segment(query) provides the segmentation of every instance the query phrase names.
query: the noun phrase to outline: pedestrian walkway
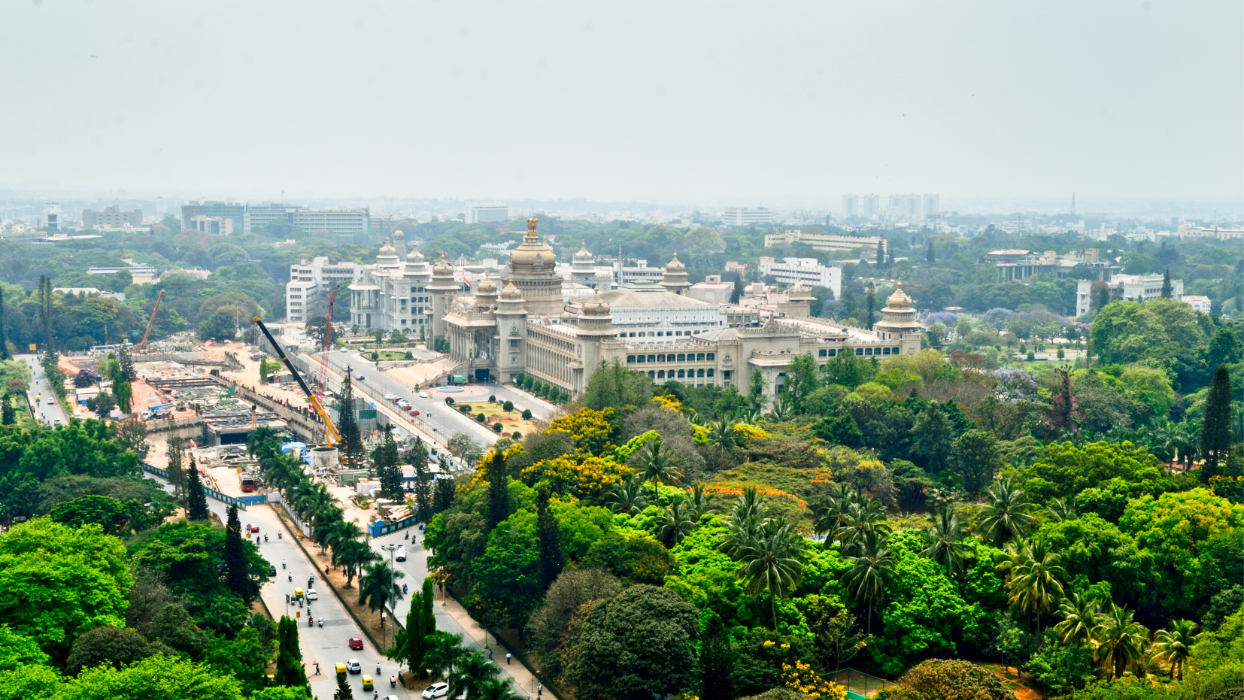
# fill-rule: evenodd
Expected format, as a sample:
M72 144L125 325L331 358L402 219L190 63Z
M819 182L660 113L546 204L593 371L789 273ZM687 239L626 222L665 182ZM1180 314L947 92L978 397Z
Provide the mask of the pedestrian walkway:
M500 668L503 676L513 679L515 690L524 696L530 698L536 698L539 681L531 671L515 657L508 665L505 658L506 648L497 643L478 622L473 619L462 605L453 598L443 593L438 593L439 600L436 609L437 629L463 635L463 646L478 649L487 655L490 648L493 652L493 660ZM553 697L546 688L543 697Z

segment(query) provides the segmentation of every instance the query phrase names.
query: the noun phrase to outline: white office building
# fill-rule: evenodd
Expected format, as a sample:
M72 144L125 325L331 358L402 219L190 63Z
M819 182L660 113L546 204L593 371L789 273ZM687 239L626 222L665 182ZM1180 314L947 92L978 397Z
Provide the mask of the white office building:
M775 212L764 207L753 208L737 207L730 207L725 209L722 216L722 223L729 226L744 226L770 224L777 220Z
M290 280L286 286L286 321L296 323L305 323L311 315L313 300L316 296L327 292L339 284L344 287L362 276L363 266L350 262L330 263L327 257L320 256L290 266Z
M1106 283L1110 291L1110 301L1131 301L1146 302L1152 299L1160 298L1165 275L1159 274L1142 275L1128 274L1116 274ZM1087 315L1091 310L1093 285L1098 283L1090 280L1080 280L1077 285L1076 310L1077 317ZM1171 279L1171 299L1183 300L1183 283L1181 279Z
M499 223L508 221L509 217L508 206L503 203L483 203L471 205L469 209L468 223L476 224L479 223Z
M760 257L758 265L758 269L763 276L772 277L775 282L783 285L801 287L807 289L814 287L824 287L832 290L835 300L841 295L842 267L823 265L815 258L798 258L788 257L778 261L770 257Z

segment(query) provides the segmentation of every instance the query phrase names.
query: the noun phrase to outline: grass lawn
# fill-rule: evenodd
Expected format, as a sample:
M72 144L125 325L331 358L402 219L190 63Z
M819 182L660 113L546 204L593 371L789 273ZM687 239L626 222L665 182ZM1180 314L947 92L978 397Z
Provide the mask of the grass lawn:
M399 351L381 350L378 356L379 361L395 361L408 359L406 356L406 351ZM373 362L373 351L368 350L362 353L363 358Z
M474 420L478 414L483 413L486 417L484 424L490 428L496 423L502 423L502 435L518 431L524 436L532 434L538 430L534 422L522 419L521 407L516 406L516 410L507 412L503 407L503 403L492 403L485 401L469 403L470 409L469 415ZM454 406L455 410L465 404L459 403Z

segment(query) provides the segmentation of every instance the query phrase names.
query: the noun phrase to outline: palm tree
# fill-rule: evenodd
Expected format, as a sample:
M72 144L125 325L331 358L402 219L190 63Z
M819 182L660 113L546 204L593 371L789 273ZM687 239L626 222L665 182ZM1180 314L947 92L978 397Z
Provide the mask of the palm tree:
M668 547L672 547L677 544L693 530L697 521L691 517L689 506L684 498L679 498L665 508L659 534L662 541Z
M432 678L446 678L452 671L462 657L466 655L467 651L462 645L462 636L441 631L429 635L429 644L424 656L423 664L426 669L430 669Z
M1067 574L1060 564L1060 555L1047 551L1045 542L1039 540L1024 549L1023 554L1017 564L1011 569L1011 576L1007 583L1010 593L1009 602L1026 614L1032 614L1036 620L1037 634L1040 639L1040 616L1051 609L1052 604L1063 595L1063 586L1060 579Z
M738 438L732 422L724 419L709 423L707 439L709 444L718 450L719 455L723 458L731 454L738 445Z
M846 483L837 483L830 487L829 491L814 508L814 531L819 534L824 532L827 536L825 541L826 547L830 544L843 523L846 512L850 504L859 500L859 493Z
M927 531L932 542L922 553L945 567L949 575L954 576L962 571L964 557L970 549L962 540L963 532L955 511L947 504L943 504L935 514L933 521Z
M1029 512L1031 506L1024 497L1023 490L1013 484L1009 478L1004 478L991 487L987 493L990 501L984 510L981 527L987 538L998 547L1008 540L1025 534L1035 520Z
M1112 603L1109 610L1102 614L1093 634L1096 645L1093 655L1094 660L1107 669L1109 679L1121 677L1126 667L1134 667L1141 661L1148 639L1148 629L1133 620L1133 612Z
M659 486L663 483L674 483L681 477L677 467L677 459L671 448L664 446L661 436L657 436L646 443L639 454L638 461L639 470L645 480L652 484L653 499L657 500Z
M734 507L725 521L728 533L724 541L719 544L719 548L734 559L740 550L754 538L766 516L768 510L755 486L746 486L736 500Z
M336 506L331 506L316 513L312 520L313 526L312 539L322 550L330 545L334 536L334 528L336 524L342 522L342 509Z
M636 475L631 478L615 485L606 498L613 512L631 515L641 512L647 503L643 493L643 479L641 475Z
M775 422L782 422L790 419L793 414L793 408L788 394L782 393L775 400L768 413L768 418Z
M491 678L480 682L476 687L476 694L472 700L524 700L524 696L517 693L512 686L510 679Z
M378 561L369 565L360 576L359 597L359 604L368 606L370 610L382 610L387 602L400 600L403 596L398 580L405 577L405 573L395 569L386 562Z
M479 686L483 681L496 678L500 674L500 669L477 650L469 650L453 665L452 670L447 679L450 687L449 696L456 697L464 694L469 698L476 698Z
M1100 600L1094 596L1079 592L1074 592L1070 597L1063 600L1060 605L1059 611L1064 619L1054 626L1054 630L1065 644L1087 643L1091 641L1093 629L1097 626L1100 610Z
M354 576L369 564L379 559L379 555L371 549L366 541L359 539L352 539L340 543L334 552L334 556L345 569L347 577L346 587L350 588Z
M871 498L860 498L859 500L848 505L840 526L836 534L843 553L847 553L853 550L867 533L879 533L884 536L889 534L890 529L885 520L885 508L879 499Z
M1078 518L1079 514L1075 497L1066 497L1068 498L1054 499L1045 507L1053 522L1061 522Z
M789 523L783 518L772 518L765 521L751 538L738 549L735 559L742 563L735 574L745 579L747 592L754 595L765 589L770 593L774 628L777 631L776 598L785 595L797 585L800 578L802 566L798 556L802 548L802 539L792 531Z
M849 558L853 566L843 577L843 581L857 601L864 602L867 606L867 632L871 635L871 613L874 606L885 598L886 591L894 576L896 562L886 545L885 535L877 530L869 530L863 536L856 550L856 555Z
M1196 642L1196 623L1185 619L1173 621L1170 629L1164 629L1157 632L1152 646L1156 658L1162 662L1170 665L1170 678L1182 680L1184 668L1191 654L1192 645Z
M350 521L342 520L338 520L331 525L329 534L327 544L332 550L332 564L335 566L342 566L339 560L338 550L343 542L360 538L362 534L360 530L356 524Z
M693 521L698 522L703 515L709 512L712 504L713 494L706 490L706 485L702 482L697 482L690 489L687 499L688 512Z

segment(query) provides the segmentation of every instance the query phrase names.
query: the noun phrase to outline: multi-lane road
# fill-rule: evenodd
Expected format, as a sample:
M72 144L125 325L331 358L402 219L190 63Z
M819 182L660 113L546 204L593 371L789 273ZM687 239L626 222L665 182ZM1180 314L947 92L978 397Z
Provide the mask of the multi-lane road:
M67 417L36 355L19 355L15 358L23 362L31 369L32 377L27 394L35 418L50 425L63 425L67 423Z

